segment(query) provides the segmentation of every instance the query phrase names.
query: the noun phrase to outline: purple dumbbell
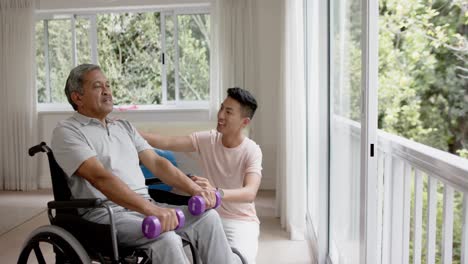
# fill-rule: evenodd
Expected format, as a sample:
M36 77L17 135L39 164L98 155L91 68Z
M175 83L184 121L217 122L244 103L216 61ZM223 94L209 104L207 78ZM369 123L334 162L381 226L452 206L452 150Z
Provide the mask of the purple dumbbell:
M155 238L159 236L161 232L161 224L159 220L156 216L148 216L143 220L142 227L142 231L145 236L149 239L151 239ZM176 228L176 230L183 227L185 224L185 217L183 213L180 209L175 209L178 220L178 224Z
M188 209L191 214L195 216L202 214L206 209L206 203L203 197L199 196L194 196L189 199L188 205ZM217 190L215 193L216 198L216 202L214 208L217 208L221 203L221 196Z

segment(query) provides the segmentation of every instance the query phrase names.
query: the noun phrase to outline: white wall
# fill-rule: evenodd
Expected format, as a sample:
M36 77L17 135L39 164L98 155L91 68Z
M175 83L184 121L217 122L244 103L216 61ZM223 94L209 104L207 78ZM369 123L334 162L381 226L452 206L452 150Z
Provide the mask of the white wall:
M276 119L278 115L276 105L280 82L280 44L281 8L282 0L257 0L257 6L255 10L256 16L256 29L258 41L257 55L258 77L255 95L259 103L259 107L254 117L252 127L255 141L259 144L263 152L263 175L261 189L274 189L276 185L276 168L277 142L278 134L276 130ZM127 119L138 127L149 129L148 124L153 123L152 129L158 129L162 134L173 130L177 135L197 130L214 128L214 122L210 122L208 111L181 110L176 113L140 113L118 112L113 114L121 118ZM93 1L89 0L83 1L39 0L38 7L43 10L50 9L61 9L110 6L114 7L134 5L152 5L182 3L200 3L203 1L181 0L176 1L162 0L140 0L131 2L118 0L114 1ZM70 116L72 112L40 112L39 117L38 139L50 143L51 133L57 122ZM50 178L45 157L41 158L40 169L40 188L50 187Z

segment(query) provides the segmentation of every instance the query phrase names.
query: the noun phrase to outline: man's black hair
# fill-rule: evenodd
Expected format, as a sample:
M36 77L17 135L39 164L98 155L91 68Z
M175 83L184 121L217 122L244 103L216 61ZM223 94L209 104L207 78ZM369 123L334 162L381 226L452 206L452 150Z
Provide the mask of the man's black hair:
M241 104L241 106L244 117L248 117L252 119L257 108L257 102L250 92L244 89L237 87L232 87L234 88L229 88L227 91L227 95Z

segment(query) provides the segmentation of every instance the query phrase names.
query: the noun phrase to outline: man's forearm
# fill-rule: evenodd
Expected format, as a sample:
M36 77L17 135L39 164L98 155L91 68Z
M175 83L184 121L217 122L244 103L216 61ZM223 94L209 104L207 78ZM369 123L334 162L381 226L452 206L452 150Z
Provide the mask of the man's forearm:
M254 202L254 201L256 197L256 191L243 187L245 188L233 189L223 189L224 194L223 201L241 203L249 203Z
M256 196L260 183L260 179L257 175L253 174L247 174L244 180L244 186L239 188L231 189L222 188L223 197L223 201L242 203L247 203L255 201ZM209 189L214 190L217 186L213 186L207 178L196 176L191 178L201 187L205 189Z
M124 207L141 213L147 215L151 215L151 210L156 208L151 203L143 198L128 187L121 179L114 175L103 167L96 157L91 157L82 163L74 174L82 177L86 180L102 193L110 200Z
M160 165L161 172L159 178L165 183L187 193L191 195L194 195L202 189L202 188L195 183L189 178L181 171L167 161L165 159L164 164Z
M151 210L154 209L151 203L147 200L142 197L129 188L126 184L117 177L108 177L97 180L93 185L102 192L108 199L117 204L121 206L131 210L136 211L145 215L151 215Z

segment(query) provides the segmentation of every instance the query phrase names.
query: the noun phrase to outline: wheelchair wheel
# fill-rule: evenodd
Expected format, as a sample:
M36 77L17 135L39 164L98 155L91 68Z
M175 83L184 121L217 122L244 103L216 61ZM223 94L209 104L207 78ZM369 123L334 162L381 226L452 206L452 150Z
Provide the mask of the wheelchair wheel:
M30 258L31 252L34 251L35 261L33 256L30 260L40 264L51 263L68 263L72 264L79 263L92 263L88 255L76 238L63 228L56 226L50 225L48 226L43 226L36 229L30 234L23 246L18 260L18 264L26 264Z
M236 254L236 256L237 254L243 264L247 264L247 262L243 255L241 254L237 248L231 247L232 252Z

